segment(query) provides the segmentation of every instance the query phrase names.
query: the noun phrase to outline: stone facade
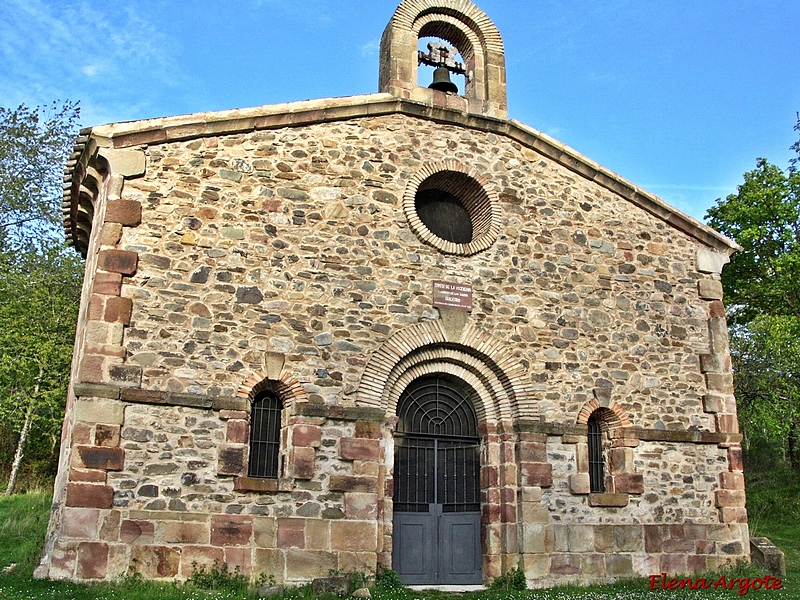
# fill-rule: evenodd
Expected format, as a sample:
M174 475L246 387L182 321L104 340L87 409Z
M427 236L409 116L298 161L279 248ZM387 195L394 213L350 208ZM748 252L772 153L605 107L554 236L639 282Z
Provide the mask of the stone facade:
M424 89L390 72L391 58L409 35L431 27L430 7L446 6L440 17L478 13L469 1L404 1L383 36L382 94L103 126L84 132L69 168L66 231L87 258L87 271L50 533L39 575L63 579L113 579L134 568L149 578L186 578L196 565L223 561L247 574L267 573L282 582L299 582L339 571L367 571L392 563L395 438L398 398L413 378L439 372L465 381L476 393L475 411L480 425L481 550L484 581L520 565L533 586L659 573L699 573L749 555L740 444L719 272L736 245L541 133L505 118L505 79L493 29L471 60L492 57L483 82L460 96ZM414 191L432 178L476 186L472 217L478 246L450 244L427 231L415 216ZM251 401L264 388L278 395L283 404L278 478L248 477ZM591 492L587 424L593 414L603 416L604 492ZM433 281L467 284L473 289L472 312L433 306ZM463 19L485 34L488 20L482 20Z

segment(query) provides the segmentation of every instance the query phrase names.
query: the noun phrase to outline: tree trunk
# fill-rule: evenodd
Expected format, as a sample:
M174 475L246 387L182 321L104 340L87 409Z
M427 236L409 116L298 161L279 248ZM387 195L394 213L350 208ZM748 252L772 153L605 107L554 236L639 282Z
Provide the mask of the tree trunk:
M797 423L795 423L790 429L788 435L788 451L791 468L795 472L800 472L800 448L798 442Z
M29 402L27 407L23 426L17 446L15 456L12 465L5 495L9 496L13 494L16 485L16 481L22 461L27 440L30 430L32 422L34 403L39 391L44 368L40 367L39 375L37 378L33 393L29 398Z

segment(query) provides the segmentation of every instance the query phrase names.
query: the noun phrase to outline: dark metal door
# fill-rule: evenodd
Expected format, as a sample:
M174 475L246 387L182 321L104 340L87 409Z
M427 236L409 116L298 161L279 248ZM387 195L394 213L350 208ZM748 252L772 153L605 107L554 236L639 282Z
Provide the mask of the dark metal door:
M398 404L398 423L395 452L393 567L404 583L413 585L460 584L482 584L480 533L479 442L477 434L477 419L471 401L474 391L460 380L442 375L431 375L414 380L404 392Z

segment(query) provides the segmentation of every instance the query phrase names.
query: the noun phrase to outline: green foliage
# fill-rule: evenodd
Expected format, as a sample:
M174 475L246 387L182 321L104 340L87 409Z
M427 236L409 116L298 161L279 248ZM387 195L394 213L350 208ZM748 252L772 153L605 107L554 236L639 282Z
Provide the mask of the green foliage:
M27 483L54 475L70 369L83 273L81 261L74 252L53 244L37 248L33 247L14 256L0 255L0 437L0 465L7 474L16 451L20 433L27 417L31 422L28 442L25 448Z
M32 239L57 239L61 217L60 204L62 172L71 148L79 115L77 103L68 102L63 104L55 103L48 107L29 108L23 105L15 109L0 108L0 251L15 250L29 245Z
M403 589L404 587L400 580L398 573L391 569L387 568L382 565L378 565L376 572L375 583L375 589L380 591L389 592Z
M800 470L800 322L800 141L792 146L797 154L785 171L760 157L754 170L746 173L737 193L717 202L707 213L708 224L735 240L743 249L734 255L722 274L731 327L731 352L741 428L745 436L744 445L748 467L765 466L772 468L776 462L788 461L796 471ZM795 130L800 131L799 120Z
M521 591L527 589L527 582L525 574L519 566L517 566L506 573L494 579L489 588L494 591Z
M247 590L250 581L249 578L242 574L238 565L233 571L229 571L227 564L215 560L212 566L208 568L204 565L198 566L196 562L192 563L193 571L187 580L187 584L203 590L220 590L237 591L242 592Z
M3 474L10 474L9 489L13 489L16 474L21 473L22 488L39 486L54 475L65 398L68 382L83 270L80 259L60 242L62 174L76 128L78 109L75 103L54 104L49 107L0 109L0 466Z
M723 271L722 278L728 304L732 306L731 323L744 325L760 315L792 316L800 319L800 257L800 144L795 144L793 148L799 153L785 172L762 158L758 159L756 169L745 174L743 184L738 187L738 192L720 200L708 210L707 218L710 225L733 239L742 246L743 250L733 255L730 262ZM800 132L800 121L795 128Z

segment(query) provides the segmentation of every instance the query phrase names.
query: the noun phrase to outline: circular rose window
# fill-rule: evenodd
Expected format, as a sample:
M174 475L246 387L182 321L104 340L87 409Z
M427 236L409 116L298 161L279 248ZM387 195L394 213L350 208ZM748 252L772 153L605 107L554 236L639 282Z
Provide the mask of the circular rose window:
M442 164L428 165L415 175L405 192L403 207L411 228L422 241L446 253L461 255L471 255L486 249L494 243L499 231L499 208L494 193L487 190L484 176L471 174L467 168L456 161L448 161Z

